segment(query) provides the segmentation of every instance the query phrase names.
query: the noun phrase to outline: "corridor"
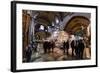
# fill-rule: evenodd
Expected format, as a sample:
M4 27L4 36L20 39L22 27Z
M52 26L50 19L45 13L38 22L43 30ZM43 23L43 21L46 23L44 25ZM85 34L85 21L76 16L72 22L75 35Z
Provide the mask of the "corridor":
M70 12L64 12L46 11L39 11L27 10L23 10L22 13L22 20L23 24L22 28L23 32L23 41L22 39L23 44L22 48L23 52L22 56L22 60L24 63L27 62L40 62L57 61L65 61L80 60L84 60L91 59L91 23L90 18L91 20L91 15L90 13L86 13Z

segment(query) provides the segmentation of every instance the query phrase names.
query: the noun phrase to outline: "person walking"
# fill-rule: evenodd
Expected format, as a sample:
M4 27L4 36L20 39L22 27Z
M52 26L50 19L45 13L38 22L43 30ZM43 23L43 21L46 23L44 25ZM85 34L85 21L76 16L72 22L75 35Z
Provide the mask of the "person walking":
M79 55L80 59L83 59L83 53L85 46L83 40L80 40L79 43Z
M71 44L72 52L72 58L74 56L74 52L75 46L75 40L72 40Z
M29 45L27 50L26 51L26 62L30 62L31 61L31 57L32 53L31 45Z

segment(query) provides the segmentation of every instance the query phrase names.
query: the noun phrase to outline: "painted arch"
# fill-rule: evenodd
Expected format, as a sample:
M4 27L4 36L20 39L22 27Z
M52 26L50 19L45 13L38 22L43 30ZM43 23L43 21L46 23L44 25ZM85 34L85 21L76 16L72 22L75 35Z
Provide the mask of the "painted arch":
M64 28L65 31L70 33L73 34L80 32L81 32L83 29L86 34L86 31L85 31L89 25L90 24L90 20L87 18L83 16L75 16L71 18L66 24ZM83 28L82 29L82 27L83 27Z

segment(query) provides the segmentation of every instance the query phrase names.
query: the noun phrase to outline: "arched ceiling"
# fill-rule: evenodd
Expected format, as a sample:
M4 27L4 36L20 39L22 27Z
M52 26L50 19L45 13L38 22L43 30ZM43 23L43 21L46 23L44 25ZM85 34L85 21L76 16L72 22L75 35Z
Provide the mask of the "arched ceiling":
M54 12L39 12L38 17L37 15L36 20L38 23L42 23L47 25L47 26L52 24L52 20L53 22L55 20L55 16L59 16L59 14Z
M56 24L55 19L56 21L56 17L61 21L63 21L64 17L65 17L70 14L73 14L69 12L54 12L44 11L46 12L42 11L38 11L38 15L36 16L35 21L37 23L36 27L38 27L35 29L38 29L39 25L42 25L47 28L48 26L52 26L52 23L54 23L54 26ZM48 33L41 31L37 31L39 32L36 32L35 36L40 36L40 38L39 37L36 39L40 39L44 38L51 36L50 35L49 31Z
M56 22L55 19L56 21L56 16L60 21L61 22L62 21L63 22L64 18L69 17L71 17L71 19L65 19L69 21L68 22L63 24L67 24L63 26L65 27L61 28L63 29L67 32L73 34L81 32L83 26L83 28L86 28L90 23L90 22L89 18L85 17L84 15L86 14L82 13L85 14L82 16L74 16L72 17L73 14L77 14L79 13L67 12L57 12L43 11L32 11L32 15L31 13L30 16L35 18L36 26L34 27L38 27L35 29L39 29L39 26L42 25L46 28L48 28L48 26L52 26L52 24L53 22L55 26ZM25 9L23 13L24 14L26 14ZM46 35L44 33L40 35ZM80 13L78 14L80 15Z
M66 31L72 34L74 34L78 32L81 32L83 30L81 29L86 29L89 24L90 24L90 20L85 17L81 16L75 16L71 18L68 22L67 24L66 22L66 25L64 29Z
M74 14L70 12L51 12L47 11L43 12L45 11L41 11L39 12L38 13L38 14L36 18L35 17L36 23L37 21L40 25L41 23L47 25L47 26L51 26L53 21L54 23L55 21L56 16L60 21L63 21L64 17L66 17L68 15Z

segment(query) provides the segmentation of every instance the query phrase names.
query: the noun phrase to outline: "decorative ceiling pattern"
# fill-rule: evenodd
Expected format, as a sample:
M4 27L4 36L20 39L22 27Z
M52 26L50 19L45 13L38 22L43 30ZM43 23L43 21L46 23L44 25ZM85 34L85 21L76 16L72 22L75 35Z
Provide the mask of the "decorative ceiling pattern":
M89 27L90 21L88 18L81 16L76 16L72 18L71 18L66 25L64 29L64 30L73 34L78 33L76 32L81 32L83 30L87 29L88 25Z
M24 32L28 32L28 30L30 22L33 22L34 19L34 24L33 24L35 28L34 29L34 33L36 38L41 39L48 37L55 31L58 30L62 30L67 32L68 33L76 35L83 36L82 34L86 34L87 27L89 26L90 22L90 15L89 13L85 13L71 12L59 12L43 11L37 11L27 10L23 10L23 26L25 22L26 24L27 30ZM26 18L25 15L28 17L30 17L30 19L24 19Z

